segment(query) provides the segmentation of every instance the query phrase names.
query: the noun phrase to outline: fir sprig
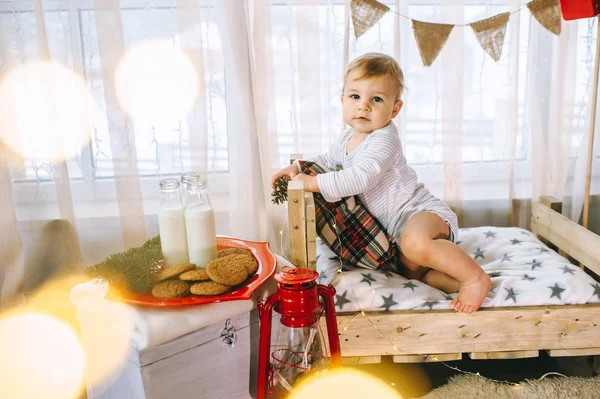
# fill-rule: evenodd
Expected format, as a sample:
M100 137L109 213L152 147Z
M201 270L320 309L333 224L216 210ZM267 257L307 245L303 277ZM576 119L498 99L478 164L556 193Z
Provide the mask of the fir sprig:
M274 190L271 195L272 197L272 203L276 204L280 204L288 200L287 195L288 183L291 179L287 176L280 176L276 181Z
M86 274L92 278L98 278L109 283L110 287L119 290L125 290L138 293L146 293L151 289L154 283L154 278L159 269L159 262L164 258L160 246L160 237L157 236L144 243L141 247L131 248L123 252L111 255L100 263L85 269Z

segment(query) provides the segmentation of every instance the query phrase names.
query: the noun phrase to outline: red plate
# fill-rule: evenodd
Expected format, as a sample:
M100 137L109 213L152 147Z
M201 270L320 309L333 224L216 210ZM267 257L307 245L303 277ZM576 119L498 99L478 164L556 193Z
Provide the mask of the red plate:
M136 305L158 307L171 307L197 305L218 302L237 300L247 300L251 298L252 294L272 276L276 269L276 258L269 248L269 244L265 242L255 242L227 237L217 237L217 246L218 250L230 248L240 248L249 250L258 262L258 269L255 275L250 278L245 284L234 291L225 294L212 296L198 296L194 295L182 298L158 298L149 294L143 295L131 293L125 296L119 296L119 300ZM112 299L118 299L114 297Z

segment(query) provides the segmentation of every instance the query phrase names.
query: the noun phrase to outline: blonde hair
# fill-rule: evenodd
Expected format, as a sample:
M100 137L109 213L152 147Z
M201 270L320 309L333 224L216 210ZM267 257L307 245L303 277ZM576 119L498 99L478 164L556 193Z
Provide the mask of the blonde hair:
M400 100L403 92L405 88L403 72L396 60L392 57L381 53L366 53L355 59L349 64L345 72L342 93L343 94L348 76L352 72L356 70L362 71L358 79L363 79L385 77L389 79L394 84L397 91L397 96L396 100Z

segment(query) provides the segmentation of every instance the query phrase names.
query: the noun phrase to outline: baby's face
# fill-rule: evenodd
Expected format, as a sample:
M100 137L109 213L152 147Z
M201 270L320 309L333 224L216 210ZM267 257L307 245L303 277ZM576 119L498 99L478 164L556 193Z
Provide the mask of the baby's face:
M395 117L402 107L402 101L396 100L396 90L393 84L390 84L388 79L384 77L377 78L357 79L361 75L360 71L351 71L348 76L342 98L343 108L343 115L344 121L356 131L362 133L370 133L375 130L383 127L387 125L391 119Z

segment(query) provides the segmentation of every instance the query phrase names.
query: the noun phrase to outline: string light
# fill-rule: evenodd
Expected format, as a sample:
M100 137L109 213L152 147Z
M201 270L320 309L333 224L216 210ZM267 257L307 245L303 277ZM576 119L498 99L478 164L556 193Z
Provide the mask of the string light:
M283 258L290 263L292 263L285 255L283 248L284 248L283 244L284 230L287 219L284 216L282 226L280 232L279 230L280 236L280 247L281 251L280 251Z
M412 18L397 11L390 9L389 11L406 19L412 20L415 18ZM510 15L512 15L520 12L526 8L527 8L527 5L524 5L519 8L508 13ZM472 23L464 23L462 24L452 24L450 25L464 27L471 26ZM489 19L494 17L496 16L492 16L484 19L482 20Z
M362 308L355 292L352 283L351 285L343 272L343 262L341 258L339 258L340 266L337 270L337 273L342 275L342 278L344 278L347 285L351 291L354 298L355 303L359 309L359 312L342 331L340 338L343 338L345 334L348 329L354 322L358 316L365 317L367 320L377 331L385 340L387 340L394 350L398 352L405 352L398 349L385 333L379 329L375 323L368 317ZM323 204L318 202L321 201L316 197L314 197L315 201L320 205L322 209L328 212L334 222L332 226L337 234L336 236L339 242L341 248L342 244L340 237L341 233L337 226L335 222L335 215ZM372 305L375 299L375 290L371 290L373 294L370 306Z
M562 377L566 377L566 376L560 373L556 372L549 372L543 375L543 376L538 379L541 380L545 378L549 375L557 375Z
M499 380L483 376L479 372L473 373L468 371L462 370L456 367L448 365L448 364L442 361L439 362L448 368L461 373L464 374L472 375L489 380L490 381L502 384L506 384L510 385L514 388L521 388L520 384L504 380ZM540 381L549 375L558 375L563 377L567 377L561 373L555 372L548 372L541 377L536 380Z
M398 348L393 342L367 315L360 305L352 285L349 282L343 270L343 262L341 258L339 258L340 266L336 272L344 278L347 285L351 291L359 311L343 329L340 338L343 338L347 331L359 316L365 317L366 319L391 346L396 352L405 353L405 351ZM435 357L431 359L437 361L448 368L463 374L474 375L480 378L484 378L497 383L502 383L511 385L514 389L521 389L520 383L515 383L504 380L498 380L483 376L478 372L474 373L463 370L457 367L451 366ZM340 231L339 230L336 223L334 221L333 227L337 234L337 238L341 247ZM548 372L537 380L541 380L550 375L557 375L565 377L564 375L556 372ZM285 225L285 217L281 232L280 230L281 242L281 247L283 250L283 229ZM331 216L335 217L331 211L321 204L321 209L329 212ZM371 304L373 303L375 296L375 290L370 290L374 294ZM519 11L523 8L510 13L512 14ZM395 382L390 384L395 387ZM401 14L398 15L409 18ZM469 26L467 25L457 25L460 26ZM317 198L314 200L318 202ZM288 259L284 256L286 260Z

